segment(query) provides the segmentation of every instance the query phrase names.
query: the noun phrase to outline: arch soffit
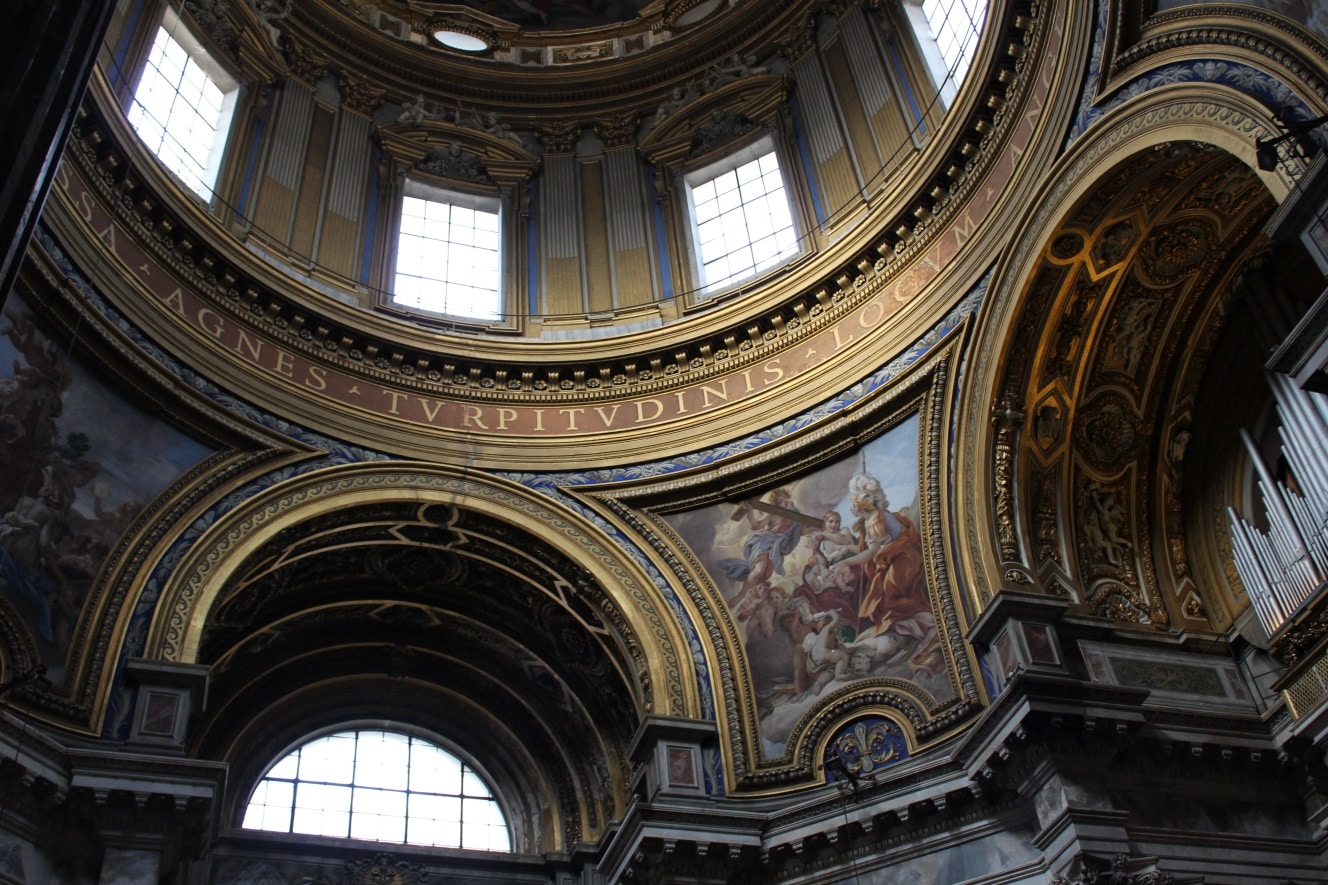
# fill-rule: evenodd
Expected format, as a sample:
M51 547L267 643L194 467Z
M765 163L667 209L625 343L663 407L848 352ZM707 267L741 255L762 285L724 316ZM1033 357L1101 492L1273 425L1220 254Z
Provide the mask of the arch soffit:
M391 464L355 464L312 473L266 491L213 524L174 571L163 591L149 631L145 657L192 663L198 656L203 630L230 574L283 530L337 509L366 503L390 501L435 504L473 510L504 521L553 548L582 567L594 578L618 612L605 612L606 619L624 626L635 675L645 694L636 700L649 711L690 717L699 715L699 701L683 628L672 616L670 605L646 574L598 529L570 511L513 483L447 466L396 462Z
M999 429L993 417L1002 402L1001 382L1018 331L1017 326L1046 248L1083 199L1092 194L1107 175L1129 159L1169 143L1188 142L1210 145L1227 153L1252 170L1257 170L1255 141L1282 133L1268 108L1248 96L1222 85L1185 84L1152 90L1095 123L1045 175L1040 193L1027 204L1035 208L1009 238L1011 247L998 263L982 313L974 346L974 385L959 416L964 442L957 453L961 482L958 517L968 526L962 533L971 543L962 553L974 578L970 587L978 611L985 606L1001 583L999 559L989 548L998 531L990 504L996 491L987 461ZM1295 185L1284 164L1275 172L1254 172L1277 203L1282 203Z

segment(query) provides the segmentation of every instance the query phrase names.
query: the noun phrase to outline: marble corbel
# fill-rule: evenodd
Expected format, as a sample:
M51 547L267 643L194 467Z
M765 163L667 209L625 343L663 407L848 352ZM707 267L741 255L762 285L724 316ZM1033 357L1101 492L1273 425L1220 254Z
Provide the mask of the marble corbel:
M999 592L970 630L968 639L976 647L987 649L982 659L993 696L999 695L1011 678L1020 671L1067 675L1064 654L1055 624L1069 607L1069 600L1051 595L1005 589Z
M647 717L635 736L630 751L630 758L637 767L633 790L649 802L661 797L680 798L707 796L703 772L703 743L715 741L715 727L713 722L652 715Z

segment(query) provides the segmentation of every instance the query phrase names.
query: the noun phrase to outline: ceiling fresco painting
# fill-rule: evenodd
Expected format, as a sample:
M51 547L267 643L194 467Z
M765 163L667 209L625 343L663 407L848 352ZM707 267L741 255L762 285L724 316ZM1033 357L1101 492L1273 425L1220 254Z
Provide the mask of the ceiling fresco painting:
M1328 181L1328 3L1311 0L941 0L261 0L115 0L95 36L64 42L92 72L50 117L68 136L38 145L58 157L34 233L7 231L24 255L11 293L0 287L0 880L29 883L470 882L798 885L835 882L1074 883L1328 881L1321 811L1328 801L1328 565L1272 626L1263 608L1284 599L1246 574L1287 575L1328 547L1328 246L1321 237ZM483 793L427 788L429 761L347 763L349 781L271 773L297 748L352 730L429 739L483 783ZM211 134L189 162L217 175L208 187L136 126L156 89L186 100L162 61L173 56L220 101L185 101ZM301 791L310 784L360 796L402 837L296 820L362 814ZM464 800L483 798L510 838L483 851L427 832L478 823ZM797 232L797 254L780 252L774 210ZM712 189L724 214L719 234L701 212Z
M838 690L867 679L903 680L920 695L942 704L955 698L937 628L936 604L928 587L919 502L919 418L915 414L856 452L760 494L665 517L678 535L691 548L726 601L741 634L757 704L763 756L782 756L794 727L806 714Z

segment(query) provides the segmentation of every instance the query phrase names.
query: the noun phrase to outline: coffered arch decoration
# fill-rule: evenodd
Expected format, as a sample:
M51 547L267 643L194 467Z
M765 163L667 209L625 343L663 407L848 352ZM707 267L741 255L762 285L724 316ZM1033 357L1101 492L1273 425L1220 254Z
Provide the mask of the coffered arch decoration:
M603 536L568 512L514 485L450 468L412 464L362 464L320 471L275 487L215 523L182 562L160 598L145 657L211 666L210 706L198 741L203 753L248 765L255 755L271 759L310 729L366 718L397 720L451 738L517 795L543 797L549 814L523 838L542 850L593 837L622 812L629 770L627 748L641 716L650 712L697 716L697 693L681 629L652 585ZM240 782L251 785L263 772L242 766Z
M1222 328L1231 318L1244 269L1267 247L1258 231L1273 209L1281 182L1253 171L1252 141L1269 133L1267 120L1238 97L1228 107L1172 102L1166 111L1144 100L1133 115L1068 157L1062 185L1031 225L1037 231L1009 263L1009 275L986 310L992 318L978 356L993 381L966 416L976 431L963 459L971 466L965 498L970 541L994 551L978 595L1005 587L1057 594L1084 613L1153 628L1225 629L1243 595L1226 574L1217 515L1196 512L1228 497L1196 494L1208 477L1195 476L1197 456L1186 457L1196 431L1219 424L1201 411L1209 366L1234 357L1218 350ZM1226 437L1202 441L1204 469L1240 454ZM1230 133L1211 139L1206 120L1218 117L1239 123L1251 142L1233 145ZM1263 398L1258 364L1229 395ZM1221 432L1233 436L1241 418L1228 408Z
M716 698L723 698L719 721L724 780L730 794L779 792L820 781L827 737L849 719L869 712L902 724L913 756L950 736L982 706L974 668L963 638L967 617L953 592L943 512L949 482L944 473L955 359L967 329L963 325L900 379L835 416L729 461L657 482L596 488L586 499L651 549L675 584L683 588L704 636Z

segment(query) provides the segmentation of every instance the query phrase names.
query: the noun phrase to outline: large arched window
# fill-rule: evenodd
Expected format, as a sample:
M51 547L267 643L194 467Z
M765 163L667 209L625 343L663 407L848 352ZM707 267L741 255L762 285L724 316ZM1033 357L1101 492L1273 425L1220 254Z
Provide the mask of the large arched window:
M491 790L469 765L430 741L404 733L381 730L348 730L309 740L271 766L252 794L243 821L243 828L419 845L498 851L511 851L507 824Z

